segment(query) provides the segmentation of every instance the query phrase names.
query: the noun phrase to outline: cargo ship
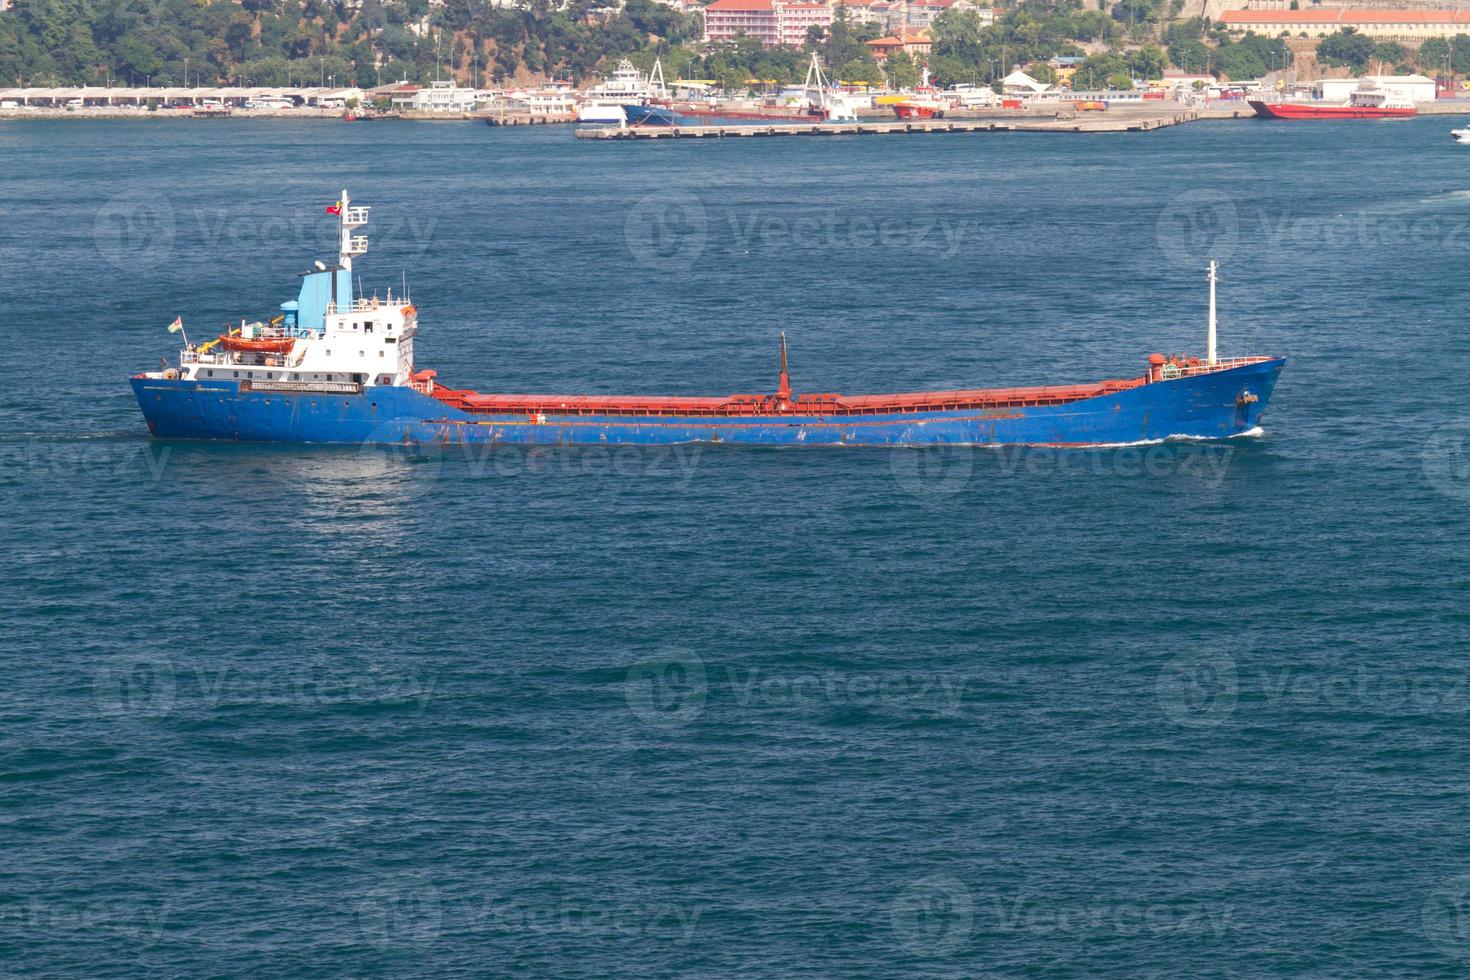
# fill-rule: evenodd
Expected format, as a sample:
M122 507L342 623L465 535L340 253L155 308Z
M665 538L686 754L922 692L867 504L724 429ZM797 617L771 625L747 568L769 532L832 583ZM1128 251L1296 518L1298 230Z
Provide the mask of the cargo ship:
M135 374L130 381L149 429L154 437L300 443L646 445L699 442L788 446L921 446L942 444L1094 446L1180 438L1217 439L1256 433L1285 359L1265 356L1218 358L1215 353L1214 262L1210 268L1210 314L1205 357L1151 355L1138 376L1076 384L954 390L854 396L793 391L783 337L775 391L717 397L685 397L483 393L443 383L414 359L420 312L408 295L354 293L354 261L367 251L368 207L352 204L345 192L327 211L339 218L339 251L334 266L320 262L303 274L299 293L268 320L244 320L204 344L190 344L181 317L168 326L185 340L177 364Z
M1387 92L1371 78L1365 78L1344 103L1314 102L1269 102L1258 99L1247 101L1258 117L1291 120L1314 119L1373 119L1414 117L1417 113L1417 107L1413 102Z

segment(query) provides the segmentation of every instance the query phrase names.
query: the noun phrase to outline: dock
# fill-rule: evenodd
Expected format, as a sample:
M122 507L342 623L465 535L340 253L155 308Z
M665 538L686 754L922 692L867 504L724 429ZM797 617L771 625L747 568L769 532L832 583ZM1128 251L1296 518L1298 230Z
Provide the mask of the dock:
M806 136L833 136L1005 132L1108 133L1149 131L1185 123L1199 118L1198 111L1181 109L1170 113L1139 114L1126 112L1027 117L943 118L878 122L834 123L822 122L770 125L744 125L601 127L579 128L573 134L580 139L605 140Z

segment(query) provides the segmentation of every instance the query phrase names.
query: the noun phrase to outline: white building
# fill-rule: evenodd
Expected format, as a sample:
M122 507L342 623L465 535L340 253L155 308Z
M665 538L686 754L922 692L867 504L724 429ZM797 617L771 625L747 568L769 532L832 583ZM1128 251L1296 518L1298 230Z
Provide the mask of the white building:
M1048 84L1041 82L1018 69L1005 77L1002 82L1003 89L1008 94L1037 94L1051 88Z
M461 113L475 111L478 93L475 89L459 87L454 81L434 81L426 88L411 86L400 87L391 97L394 108L400 110Z
M1433 102L1436 97L1436 84L1434 80L1422 75L1414 74L1399 76L1367 76L1366 79L1374 82L1391 96L1415 102ZM1364 79L1351 78L1347 79L1325 79L1314 83L1314 95L1328 102L1346 102L1354 91Z

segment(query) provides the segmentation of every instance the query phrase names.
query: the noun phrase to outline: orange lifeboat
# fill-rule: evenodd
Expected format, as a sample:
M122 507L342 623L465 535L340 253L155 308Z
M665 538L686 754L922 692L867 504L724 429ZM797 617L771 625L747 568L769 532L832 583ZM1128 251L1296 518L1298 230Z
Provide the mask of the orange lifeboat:
M247 339L235 334L227 334L220 337L219 342L225 349L240 352L267 353L285 353L290 351L295 342L295 338L287 337L252 339Z

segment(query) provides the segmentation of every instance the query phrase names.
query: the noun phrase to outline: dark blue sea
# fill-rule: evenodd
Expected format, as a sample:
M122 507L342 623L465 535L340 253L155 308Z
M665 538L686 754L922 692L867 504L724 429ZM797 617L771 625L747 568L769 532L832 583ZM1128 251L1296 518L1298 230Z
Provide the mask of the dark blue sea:
M0 974L22 976L1462 976L1470 972L1470 385L1470 151L1449 141L1447 120L1386 123L1205 123L1136 135L969 135L590 144L561 127L205 121L0 123L0 550L6 562L0 661ZM298 273L333 253L330 205L343 187L374 209L363 289L409 288L422 320L417 362L453 385L492 391L689 394L773 391L784 330L797 391L859 393L1132 377L1150 352L1203 351L1208 259L1220 260L1221 353L1290 356L1258 438L1089 450L785 450L687 446L674 451L420 452L150 441L126 379L176 353L175 315L196 342L295 297Z

